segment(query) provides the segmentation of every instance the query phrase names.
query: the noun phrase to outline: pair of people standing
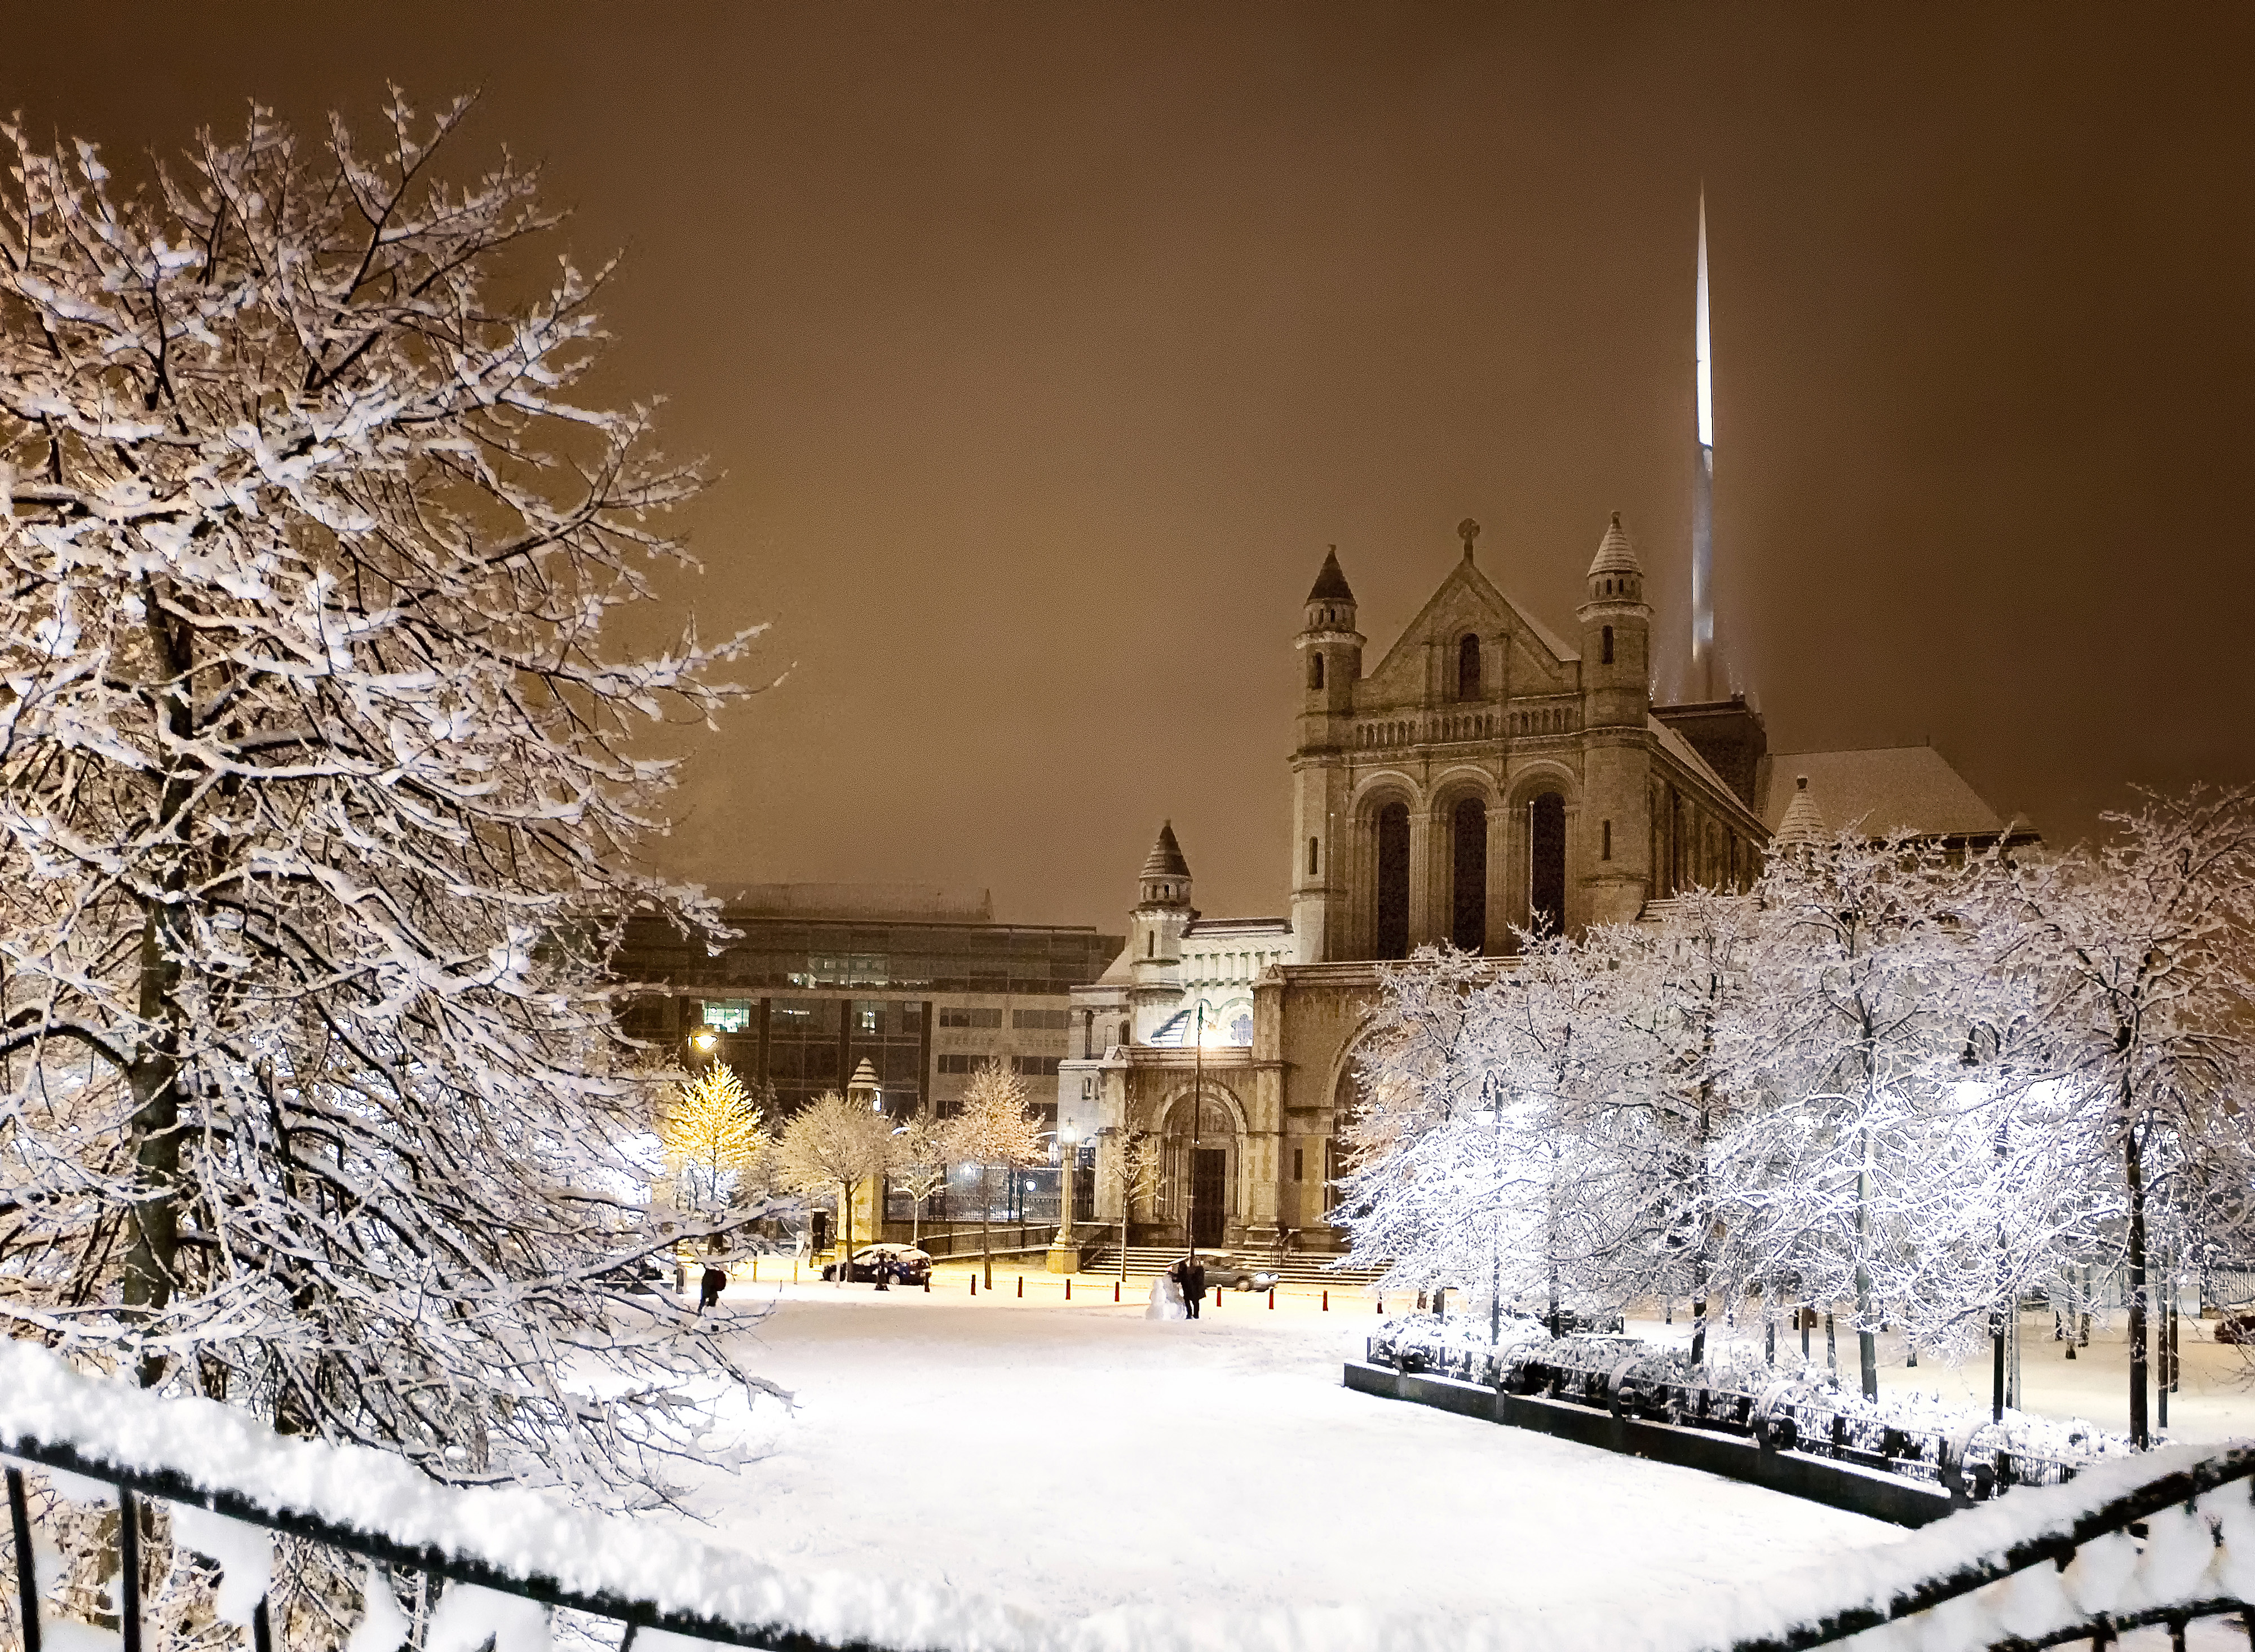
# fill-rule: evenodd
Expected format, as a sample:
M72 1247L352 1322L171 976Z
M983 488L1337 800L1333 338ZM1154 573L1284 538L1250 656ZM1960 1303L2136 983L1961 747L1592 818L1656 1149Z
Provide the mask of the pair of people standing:
M1205 1268L1193 1255L1184 1258L1172 1264L1170 1270L1178 1284L1189 1318L1200 1318L1200 1311L1206 1287Z

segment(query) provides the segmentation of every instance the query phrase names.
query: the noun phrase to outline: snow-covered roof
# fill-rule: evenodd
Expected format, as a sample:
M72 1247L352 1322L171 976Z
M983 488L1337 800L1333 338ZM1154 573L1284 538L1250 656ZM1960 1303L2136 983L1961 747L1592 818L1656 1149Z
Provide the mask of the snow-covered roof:
M1656 717L1647 714L1647 728L1656 738L1661 748L1694 774L1704 777L1724 797L1738 802L1737 795L1711 766L1681 734Z
M1292 932L1289 920L1280 917L1197 919L1185 931L1186 938L1198 940L1275 938L1288 938Z
M1795 796L1798 778L1807 777L1809 797L1820 814L1835 830L1850 826L1873 837L1898 830L1932 836L1993 836L2006 831L2007 824L1936 749L1924 745L1852 750L1769 754L1757 776L1757 805L1766 825L1777 831Z

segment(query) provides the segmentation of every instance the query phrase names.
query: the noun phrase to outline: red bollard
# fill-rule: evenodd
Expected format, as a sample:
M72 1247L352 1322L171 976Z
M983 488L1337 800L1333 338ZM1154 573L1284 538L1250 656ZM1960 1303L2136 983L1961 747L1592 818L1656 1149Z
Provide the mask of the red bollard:
M1376 1306L1376 1311L1379 1316L1383 1317L1383 1299L1381 1296L1377 1298Z
M928 1272L923 1283L924 1294L931 1294L931 1279Z
M1024 1281L1022 1276L1018 1276L1016 1282L1016 1297L1022 1300L1023 1297L1023 1288Z
M1068 1302L1071 1300L1071 1294L1072 1283L1071 1276L1067 1276L1064 1281L1064 1299Z
M1114 1300L1117 1304L1121 1299L1120 1283L1115 1280L1114 1284Z
M978 1292L978 1279L975 1272L972 1276L970 1282L970 1294L974 1299Z
M1272 1285L1268 1293L1268 1306L1269 1310L1273 1311L1275 1305L1275 1289Z
M1328 1291L1326 1288L1322 1294L1322 1302L1321 1311L1328 1312Z

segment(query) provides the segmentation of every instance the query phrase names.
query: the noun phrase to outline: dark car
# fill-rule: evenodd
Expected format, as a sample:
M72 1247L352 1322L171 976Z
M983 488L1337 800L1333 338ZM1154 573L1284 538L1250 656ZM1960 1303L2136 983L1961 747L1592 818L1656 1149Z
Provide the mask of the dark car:
M656 1296L670 1291L675 1284L674 1269L653 1256L644 1255L597 1276L598 1283L636 1295Z
M1276 1273L1240 1259L1224 1255L1212 1255L1201 1252L1197 1258L1205 1270L1206 1285L1209 1290L1233 1289L1244 1291L1267 1290L1280 1281Z
M2216 1325L2211 1339L2216 1343L2236 1345L2255 1345L2255 1313L2242 1312L2220 1319Z
M881 1261L891 1259L895 1283L921 1287L930 1276L931 1260L929 1255L917 1248L896 1244L876 1244L857 1250L852 1258L847 1278L854 1283L875 1283ZM820 1277L826 1283L837 1279L839 1265L835 1262L824 1266Z

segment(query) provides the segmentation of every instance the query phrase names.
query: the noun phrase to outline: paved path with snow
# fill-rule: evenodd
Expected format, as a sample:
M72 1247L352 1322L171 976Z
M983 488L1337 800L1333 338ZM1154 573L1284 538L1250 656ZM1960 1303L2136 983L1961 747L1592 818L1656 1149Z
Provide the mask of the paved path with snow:
M1061 1615L1128 1605L1238 1613L1285 1605L1534 1612L1684 1597L1899 1537L1896 1529L1760 1489L1345 1390L1339 1366L1362 1346L1359 1319L1231 1311L1193 1324L1147 1322L1136 1310L810 1287L785 1290L748 1349L756 1369L797 1391L798 1411L773 1454L734 1480L716 1476L705 1491L717 1539L794 1567L868 1569L972 1588Z

